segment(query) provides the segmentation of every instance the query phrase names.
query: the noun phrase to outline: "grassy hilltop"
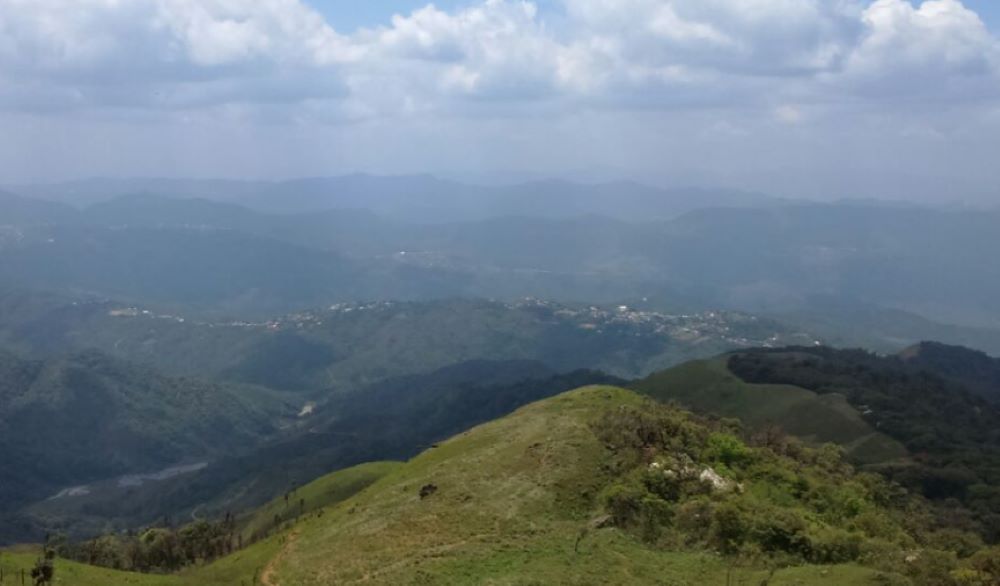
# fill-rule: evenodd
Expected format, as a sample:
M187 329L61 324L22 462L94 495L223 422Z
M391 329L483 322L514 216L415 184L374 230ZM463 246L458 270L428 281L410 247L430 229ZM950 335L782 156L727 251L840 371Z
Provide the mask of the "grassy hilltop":
M353 498L293 528L277 562L275 572L281 584L380 583L386 584L561 583L659 583L665 575L678 584L725 583L727 574L763 578L770 572L766 567L733 568L733 562L704 547L663 549L676 536L660 535L664 542L645 539L627 512L618 520L606 518L605 501L614 490L625 490L630 473L616 474L615 459L600 436L617 425L603 418L623 412L641 414L651 405L632 392L610 387L591 387L528 406L511 416L473 429L422 454ZM829 566L813 573L827 584L841 584L873 573L856 567ZM798 568L787 576L804 575Z
M780 433L759 433L733 420L701 417L621 388L594 385L537 402L436 445L404 464L378 463L342 471L320 479L238 521L239 533L254 544L211 563L166 576L132 574L59 561L56 584L218 585L425 584L637 584L900 585L990 585L989 562L997 557L974 534L940 524L929 503L874 474L857 473L832 444L815 449ZM32 553L4 553L0 563L8 572L32 564Z

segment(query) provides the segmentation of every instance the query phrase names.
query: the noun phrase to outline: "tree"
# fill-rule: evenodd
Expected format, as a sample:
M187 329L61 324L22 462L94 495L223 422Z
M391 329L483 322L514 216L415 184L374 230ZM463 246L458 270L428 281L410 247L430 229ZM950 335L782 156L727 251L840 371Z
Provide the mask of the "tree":
M42 556L36 562L34 568L30 571L34 586L46 586L52 583L55 572L54 564L55 552L52 548L46 547Z

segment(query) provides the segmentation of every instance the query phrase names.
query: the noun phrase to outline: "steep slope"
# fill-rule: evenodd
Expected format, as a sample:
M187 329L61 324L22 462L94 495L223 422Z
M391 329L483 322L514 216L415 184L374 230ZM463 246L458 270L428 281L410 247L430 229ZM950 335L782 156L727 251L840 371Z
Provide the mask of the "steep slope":
M276 532L280 532L290 523L323 508L335 506L360 492L403 465L399 462L374 462L359 465L328 474L299 487L291 489L285 494L258 508L239 520L238 528L240 539L247 543L255 542Z
M815 444L829 442L843 446L852 460L862 464L883 463L906 458L908 453L901 443L877 431L841 394L820 394L804 388L786 384L749 384L734 375L728 368L728 355L716 359L690 362L652 375L632 385L635 389L662 402L675 401L697 412L736 418L757 429L773 426Z
M0 445L4 454L4 466L0 467L0 512L10 512L16 505L52 496L59 490L128 473L150 473L181 462L193 463L245 450L277 431L280 417L295 413L281 397L258 388L165 377L147 368L125 363L92 351L50 361L28 361L0 351Z
M711 446L743 444L674 410L654 406L630 391L608 387L589 387L525 407L511 416L466 432L424 453L349 500L293 527L281 552L269 565L272 584L468 584L472 583L619 584L660 584L665 577L673 584L725 584L727 579L760 581L774 574L769 584L863 584L877 575L875 570L836 564L812 569L802 561L780 570L740 565L706 552L719 536L715 520L731 506L749 511L778 506L809 519L799 528L816 558L834 562L856 559L861 553L821 554L824 539L845 539L862 548L864 533L841 534L834 514L809 513L808 499L785 491L783 481L768 480L766 470L791 469L791 461L770 452L750 450L757 465L738 462ZM718 491L699 480L680 481L676 493L655 483L682 453L690 455L703 476L714 466L741 482L720 478ZM806 485L837 481L837 487L873 507L872 494L841 468L810 465ZM631 424L644 422L666 435L646 436ZM662 508L666 516L656 517L645 507Z

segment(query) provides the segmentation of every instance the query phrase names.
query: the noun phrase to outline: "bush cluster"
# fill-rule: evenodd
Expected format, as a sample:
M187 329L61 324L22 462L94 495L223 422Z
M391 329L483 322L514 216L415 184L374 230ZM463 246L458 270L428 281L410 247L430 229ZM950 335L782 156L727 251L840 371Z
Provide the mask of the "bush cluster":
M614 525L657 547L708 550L724 555L785 564L863 564L917 584L954 585L994 584L999 566L996 550L984 549L980 536L960 528L943 526L927 500L876 474L858 472L845 461L842 449L832 445L810 448L773 430L746 435L733 421L699 418L675 407L650 402L639 407L624 407L611 411L594 423L594 431L607 448L609 476L614 479L602 493L603 503Z

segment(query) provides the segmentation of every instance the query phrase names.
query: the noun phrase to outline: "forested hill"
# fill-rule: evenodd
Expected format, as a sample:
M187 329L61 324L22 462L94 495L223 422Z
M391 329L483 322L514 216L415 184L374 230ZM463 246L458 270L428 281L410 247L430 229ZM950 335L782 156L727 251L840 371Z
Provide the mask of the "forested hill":
M1000 407L981 396L991 387L988 376L995 371L986 369L986 379L978 379L975 365L983 364L981 355L957 349L949 350L929 345L936 358L914 359L912 350L900 356L881 356L860 350L837 350L826 348L761 349L734 354L729 360L729 369L749 383L794 385L825 395L840 394L878 430L903 443L913 456L914 463L886 464L879 469L903 484L914 488L931 498L944 502L948 499L963 503L971 513L956 508L950 515L968 515L969 524L977 526L988 540L1000 539ZM972 392L970 381L976 381L977 392ZM960 367L964 360L969 360L970 368Z
M209 377L275 388L328 394L328 390L351 391L391 377L428 372L469 360L537 360L560 372L584 368L600 370L622 377L636 377L697 357L706 357L737 348L767 343L798 344L814 341L814 336L782 323L742 313L712 311L682 314L616 307L599 307L530 299L508 302L462 299L416 303L390 302L347 303L256 320L206 320L144 306L91 298L76 298L19 291L5 292L0 287L0 346L9 346L36 358L93 348L125 360L145 364L172 375Z
M92 351L44 361L28 361L6 352L0 352L0 442L4 460L0 470L0 500L8 511L17 503L49 497L61 489L126 473L148 473L183 461L194 462L244 450L262 438L275 432L282 416L293 415L292 408L272 393L258 388L167 377L147 368L126 363Z
M962 384L970 390L996 402L1000 402L1000 359L992 357L982 352L962 347L943 344L935 342L923 342L906 349L899 354L900 359L910 367L929 371Z

